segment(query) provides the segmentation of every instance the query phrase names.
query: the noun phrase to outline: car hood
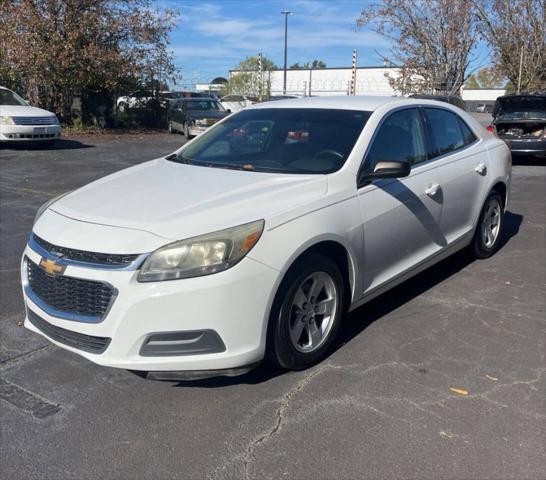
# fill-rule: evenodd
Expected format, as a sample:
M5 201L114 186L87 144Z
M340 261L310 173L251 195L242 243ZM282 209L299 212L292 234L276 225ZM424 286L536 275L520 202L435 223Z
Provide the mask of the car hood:
M229 113L230 112L222 111L218 111L206 110L204 111L189 111L187 114L188 117L192 119L196 119L211 118L218 119L226 117Z
M0 115L11 116L21 116L44 117L49 117L54 115L53 113L36 107L28 106L20 106L4 105L0 105Z
M261 219L270 220L277 214L281 214L284 222L291 211L294 216L300 215L305 208L327 193L327 180L325 175L295 175L252 172L178 164L161 158L121 171L94 182L71 193L53 204L50 209L58 214L85 222L144 231L172 240L183 239Z
M509 112L540 111L546 111L546 95L515 95L513 96L506 96L497 98L495 108L495 115Z

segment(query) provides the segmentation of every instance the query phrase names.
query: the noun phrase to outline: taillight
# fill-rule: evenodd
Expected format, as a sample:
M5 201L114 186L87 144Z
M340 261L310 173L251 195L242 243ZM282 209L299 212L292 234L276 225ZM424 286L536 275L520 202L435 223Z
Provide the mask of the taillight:
M486 128L488 132L494 135L496 135L495 127L494 126L490 124Z

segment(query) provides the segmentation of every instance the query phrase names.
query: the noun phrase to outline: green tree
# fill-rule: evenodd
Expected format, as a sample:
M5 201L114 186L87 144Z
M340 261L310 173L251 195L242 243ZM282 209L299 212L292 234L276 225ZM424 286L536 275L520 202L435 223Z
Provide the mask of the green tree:
M496 68L490 67L486 67L481 69L476 73L471 74L468 78L465 84L466 88L500 88L506 83L502 76Z
M233 94L247 95L256 97L263 99L269 97L271 71L277 68L273 61L262 55L262 71L260 72L259 64L260 64L258 56L250 56L238 63L234 70L230 72L230 77L227 83L222 90L222 95Z
M326 63L320 60L315 59L311 62L307 62L301 65L297 62L289 67L291 69L311 69L309 68L315 69L326 68Z

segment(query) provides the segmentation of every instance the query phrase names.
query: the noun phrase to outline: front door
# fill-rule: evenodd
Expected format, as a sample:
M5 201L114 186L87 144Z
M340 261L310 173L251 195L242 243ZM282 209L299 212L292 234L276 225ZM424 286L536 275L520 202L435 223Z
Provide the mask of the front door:
M442 249L447 244L440 225L443 206L443 196L439 170L434 163L427 161L427 151L422 116L417 108L404 108L391 113L379 126L362 167L367 171L372 171L376 163L383 160L407 161L413 166L409 177L397 179L381 179L360 187L358 193L363 226L364 242L364 263L360 269L363 273L364 293L368 293L395 278Z

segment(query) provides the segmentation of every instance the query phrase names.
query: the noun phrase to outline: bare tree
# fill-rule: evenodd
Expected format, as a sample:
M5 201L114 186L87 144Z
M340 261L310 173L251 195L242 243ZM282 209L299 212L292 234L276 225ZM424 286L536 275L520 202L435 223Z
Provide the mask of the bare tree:
M411 93L429 93L458 94L469 73L470 55L478 35L476 25L472 0L382 0L365 8L357 20L357 27L370 26L378 33L392 40L394 46L383 56L384 60L402 67L398 76L388 75L392 87L404 94Z
M520 63L521 65L521 90L537 90L546 88L546 2L542 0L474 0L479 29L483 37L490 46L494 67L509 80L511 89L517 89L520 78Z
M169 34L174 24L176 13L170 10L157 11L152 0L0 0L0 53L0 83L15 86L35 104L51 109L63 116L69 116L72 95L77 92L90 91L115 91L128 85L166 79L175 71L171 54L167 51Z

